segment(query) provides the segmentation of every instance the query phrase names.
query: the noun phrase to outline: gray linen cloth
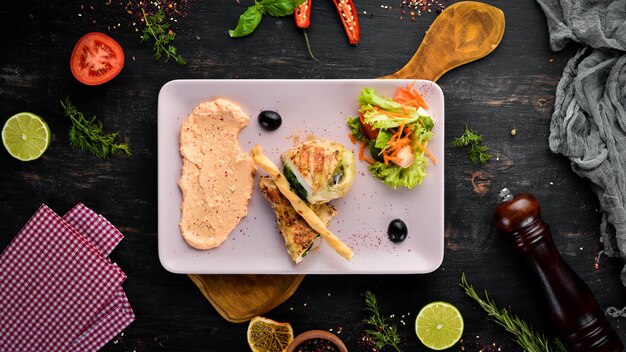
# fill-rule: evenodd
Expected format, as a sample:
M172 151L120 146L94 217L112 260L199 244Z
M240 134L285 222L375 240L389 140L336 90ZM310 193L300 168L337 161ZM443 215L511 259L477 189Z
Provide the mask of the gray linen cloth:
M560 51L571 41L585 45L567 64L556 92L555 109L552 117L549 140L550 150L569 157L573 169L578 175L589 180L593 190L599 199L602 210L601 237L606 255L626 259L626 0L537 0L546 15L550 36L551 50ZM621 272L622 283L626 287L626 267Z

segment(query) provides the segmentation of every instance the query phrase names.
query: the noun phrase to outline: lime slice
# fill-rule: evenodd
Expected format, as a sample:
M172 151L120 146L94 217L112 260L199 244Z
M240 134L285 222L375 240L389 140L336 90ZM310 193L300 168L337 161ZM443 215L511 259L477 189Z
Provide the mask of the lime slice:
M34 114L27 112L21 112L10 117L6 122L2 130L2 141L4 146L12 157L22 161L30 161L39 158L46 150L50 144L51 134L49 127L42 118Z
M460 339L463 333L464 325L462 315L456 307L446 302L432 302L421 309L416 318L416 333L421 342L426 346L434 350L444 350L456 344Z

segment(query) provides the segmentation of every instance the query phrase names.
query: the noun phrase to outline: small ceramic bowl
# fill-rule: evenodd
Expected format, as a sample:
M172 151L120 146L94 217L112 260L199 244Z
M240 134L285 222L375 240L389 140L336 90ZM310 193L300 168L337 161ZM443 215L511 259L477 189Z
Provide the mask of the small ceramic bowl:
M303 333L297 336L287 348L286 352L292 352L296 351L297 347L304 343L306 341L314 339L321 339L329 341L336 346L339 352L348 352L347 348L341 340L335 335L327 331L321 330L311 330Z

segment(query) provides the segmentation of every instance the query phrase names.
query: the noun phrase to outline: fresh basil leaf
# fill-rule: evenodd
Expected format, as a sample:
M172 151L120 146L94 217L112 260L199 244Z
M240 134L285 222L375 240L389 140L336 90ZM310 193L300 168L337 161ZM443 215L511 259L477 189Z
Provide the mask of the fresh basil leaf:
M241 37L246 36L253 32L257 27L261 21L263 15L261 11L257 5L253 5L248 8L240 17L237 25L235 29L227 31L231 37Z
M276 17L281 17L291 15L299 5L301 5L306 0L261 0L256 3L260 8L263 13Z

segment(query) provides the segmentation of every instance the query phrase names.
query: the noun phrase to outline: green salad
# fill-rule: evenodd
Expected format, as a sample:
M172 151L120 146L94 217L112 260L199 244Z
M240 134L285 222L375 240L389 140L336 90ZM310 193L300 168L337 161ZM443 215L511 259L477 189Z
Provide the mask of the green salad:
M434 121L426 111L427 106L417 91L410 85L406 87L400 87L393 99L387 98L380 95L372 88L364 88L358 98L360 108L358 117L348 118L347 122L354 140L361 142L361 148L359 152L359 159L370 163L368 170L375 176L394 189L401 187L411 188L422 183L426 175L426 167L430 160L436 165L436 159L428 149L427 144L433 134ZM370 157L365 155L365 149L369 150Z

